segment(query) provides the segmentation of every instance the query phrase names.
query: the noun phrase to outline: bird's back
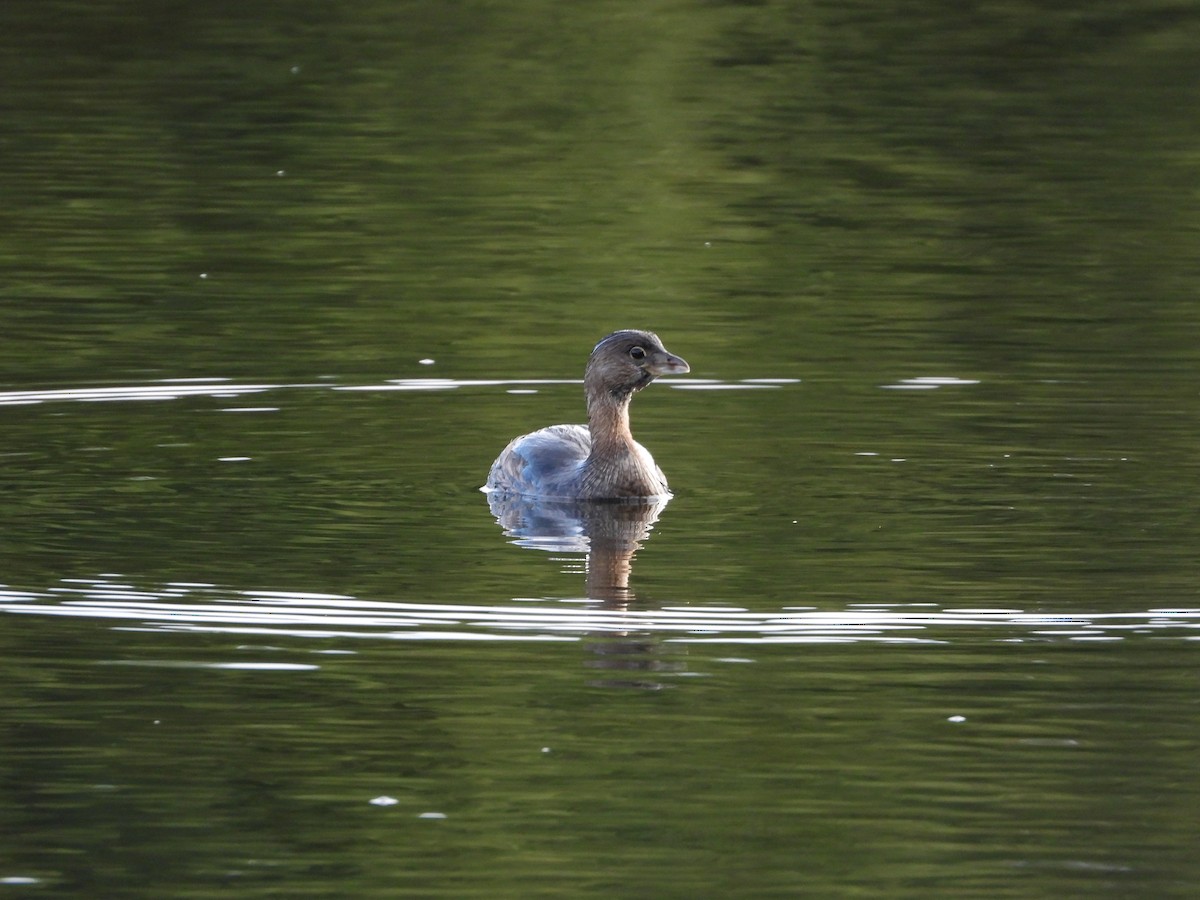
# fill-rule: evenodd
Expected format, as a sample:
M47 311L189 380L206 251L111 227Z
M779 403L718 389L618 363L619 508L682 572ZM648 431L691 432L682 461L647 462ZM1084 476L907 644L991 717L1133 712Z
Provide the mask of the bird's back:
M493 464L486 485L488 491L506 491L547 496L571 496L576 493L591 446L591 438L588 427L581 425L554 425L516 438L507 445Z

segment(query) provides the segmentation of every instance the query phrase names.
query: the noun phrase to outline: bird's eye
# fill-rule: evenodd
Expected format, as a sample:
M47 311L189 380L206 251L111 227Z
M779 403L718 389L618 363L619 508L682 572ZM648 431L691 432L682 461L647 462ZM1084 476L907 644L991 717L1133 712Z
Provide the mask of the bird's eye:
M642 360L646 355L645 351L641 346L636 346L630 349L629 354L634 360Z

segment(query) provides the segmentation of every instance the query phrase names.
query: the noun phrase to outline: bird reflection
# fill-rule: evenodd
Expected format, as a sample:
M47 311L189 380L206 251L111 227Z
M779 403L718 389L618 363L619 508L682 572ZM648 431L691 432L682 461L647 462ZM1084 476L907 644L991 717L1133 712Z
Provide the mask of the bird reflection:
M514 544L528 549L586 554L586 597L607 610L627 610L635 598L629 585L634 557L668 502L668 496L605 502L582 502L523 497L497 492L488 493L490 510ZM596 658L585 663L588 667L613 673L611 677L590 682L598 686L660 689L663 685L646 677L650 673L676 670L680 667L660 658L660 644L651 634L634 631L608 632L593 634L587 645Z

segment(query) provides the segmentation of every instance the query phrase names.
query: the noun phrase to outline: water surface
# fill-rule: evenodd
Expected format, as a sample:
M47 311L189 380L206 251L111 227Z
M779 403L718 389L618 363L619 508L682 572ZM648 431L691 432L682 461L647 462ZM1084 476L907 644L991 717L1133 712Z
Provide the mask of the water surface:
M5 688L0 888L21 896L579 896L1168 897L1194 893L1197 624L1195 424L1200 418L1195 198L1200 17L1169 3L966 6L603 3L580 11L544 4L187 5L52 2L0 9L4 279L0 279L0 632ZM638 395L632 420L677 491L665 506L633 513L493 509L480 489L492 458L515 433L583 418L582 365L596 339L619 327L651 327L693 368Z

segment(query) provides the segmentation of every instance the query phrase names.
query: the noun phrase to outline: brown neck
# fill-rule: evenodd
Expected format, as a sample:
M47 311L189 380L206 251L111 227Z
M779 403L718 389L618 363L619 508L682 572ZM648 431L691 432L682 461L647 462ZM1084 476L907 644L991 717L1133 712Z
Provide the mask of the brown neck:
M596 455L599 451L628 447L633 441L630 425L629 412L631 395L616 397L602 388L595 388L588 391L587 401L589 426L592 442L592 455Z

